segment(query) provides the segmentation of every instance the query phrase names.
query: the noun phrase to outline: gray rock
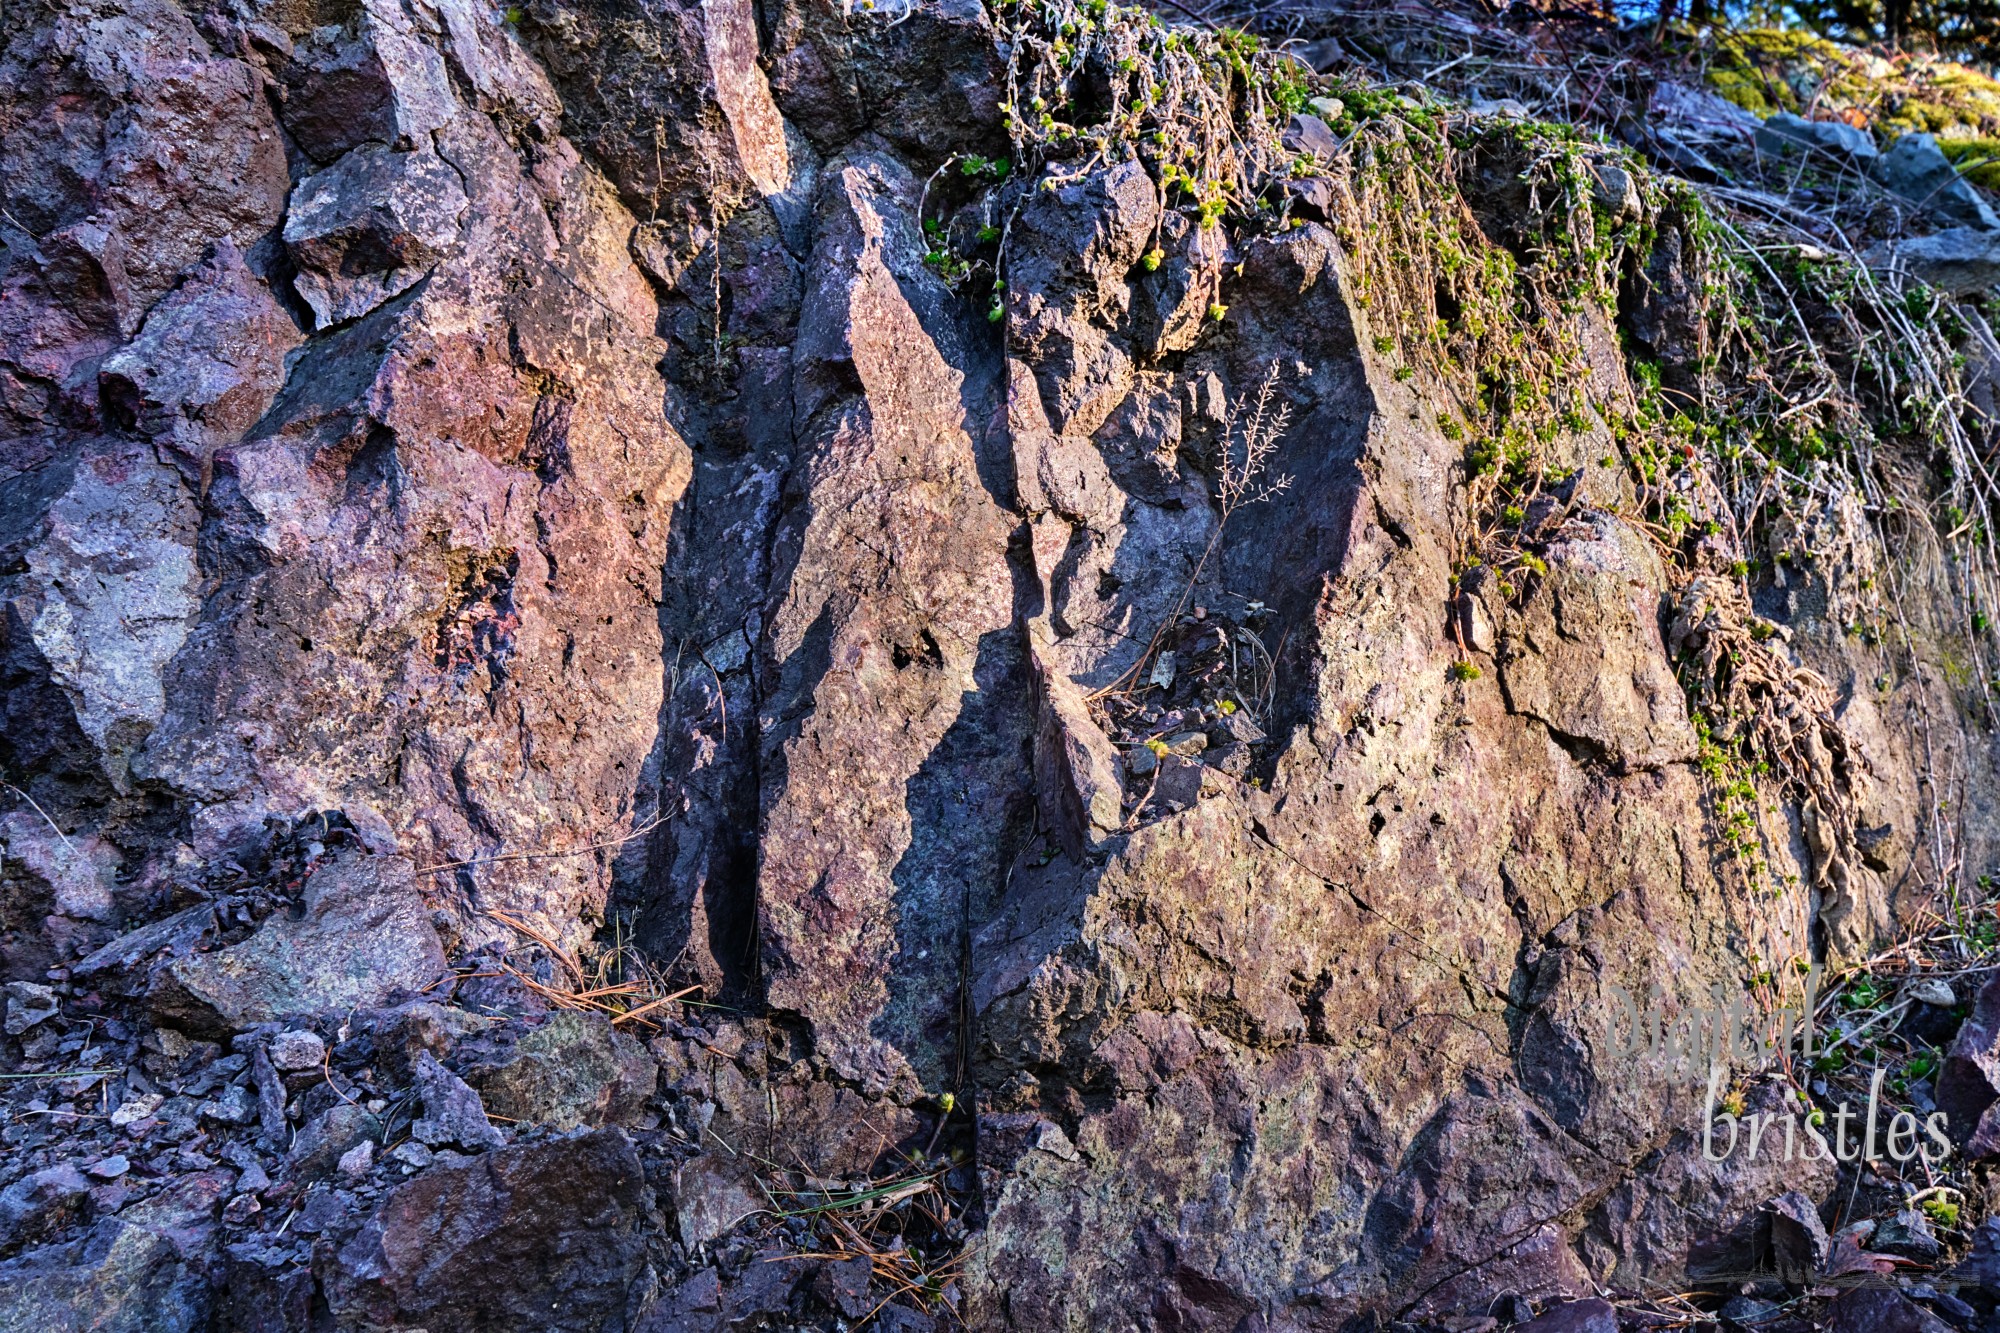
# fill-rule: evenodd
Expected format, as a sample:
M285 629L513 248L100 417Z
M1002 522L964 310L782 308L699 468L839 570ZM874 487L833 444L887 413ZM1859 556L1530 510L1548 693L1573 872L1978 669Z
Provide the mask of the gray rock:
M1936 1079L1935 1099L1939 1110L1946 1114L1949 1133L1967 1157L1976 1160L2000 1154L2000 1062L2000 977L1989 979L1978 992L1971 1011L1946 1052Z
M5 1252L84 1218L90 1206L90 1183L72 1166L64 1164L30 1173L0 1191L0 1252Z
M13 981L5 984L6 1005L4 1028L8 1036L19 1036L56 1015L59 1006L53 988L47 985L23 981Z
M232 1084L221 1089L212 1097L200 1103L196 1113L203 1123L233 1127L250 1124L258 1118L258 1103L252 1092L245 1086Z
M1122 823L1123 787L1117 750L1090 715L1081 692L1067 677L1050 649L1046 628L1036 625L1029 630L1040 707L1033 750L1036 798L1044 819L1071 858L1080 860L1116 832Z
M1926 1264L1936 1261L1942 1255L1942 1246L1925 1216L1919 1209L1909 1208L1882 1222L1875 1232L1870 1247L1874 1250L1911 1259Z
M342 1103L320 1113L301 1127L287 1154L287 1174L297 1179L312 1180L326 1177L335 1171L343 1157L362 1141L379 1141L384 1129L379 1119L364 1107Z
M1830 1250L1829 1238L1816 1207L1808 1197L1797 1191L1790 1191L1773 1200L1766 1206L1769 1213L1771 1257L1778 1276L1789 1285L1800 1286L1813 1282L1825 1266Z
M412 1125L411 1132L416 1141L432 1148L459 1147L471 1151L504 1146L504 1136L489 1122L478 1092L441 1065L432 1055L425 1051L416 1058L415 1079L424 1114Z
M106 1181L115 1180L125 1175L130 1169L130 1160L122 1154L115 1154L92 1163L87 1169L87 1174L97 1179Z
M1960 175L1929 133L1904 134L1871 166L1870 175L1887 190L1917 206L1928 215L1949 226L1988 231L2000 229L2000 220L1981 193Z
M621 1327L629 1292L645 1266L644 1201L648 1196L644 1169L630 1142L617 1130L604 1130L565 1140L497 1150L461 1166L438 1163L393 1189L343 1250L326 1297L340 1327L514 1328L573 1333Z
M1756 133L1756 144L1761 153L1795 152L1802 149L1823 151L1857 163L1868 164L1879 158L1879 151L1871 135L1865 130L1837 121L1809 121L1789 112L1780 111L1765 120Z
M1783 1312L1783 1307L1775 1302L1746 1295L1738 1294L1725 1303L1719 1313L1725 1322L1736 1328L1754 1329L1779 1317Z
M629 1122L640 1113L656 1088L659 1066L639 1041L619 1031L601 1014L561 1009L535 1027L506 1033L485 1050L466 1053L461 1068L485 1108L512 1121L571 1129ZM427 1055L418 1056L418 1069L436 1065ZM430 1089L419 1072L420 1086ZM431 1114L427 1091L426 1116ZM463 1107L466 1118L473 1108Z
M1233 711L1226 713L1217 724L1217 729L1227 738L1246 744L1261 743L1267 739L1265 732L1252 720L1247 711L1239 707Z
M1559 1303L1534 1319L1518 1327L1517 1333L1617 1333L1619 1326L1615 1309L1607 1302L1597 1297Z
M389 1159L414 1170L420 1170L430 1165L434 1156L432 1150L420 1142L412 1139L399 1144L387 1154Z
M1983 229L1957 227L1872 247L1863 257L1874 268L1902 272L1954 295L1968 295L1983 291L2000 281L2000 235Z
M1161 759L1158 776L1152 790L1154 802L1168 810L1181 809L1195 804L1200 798L1206 766L1195 760L1170 753Z
M300 1072L320 1068L327 1055L325 1043L316 1033L308 1030L293 1029L280 1032L273 1037L270 1043L270 1059L276 1069L286 1072Z
M262 1135L272 1146L284 1142L288 1127L286 1111L287 1092L283 1079L271 1061L268 1050L260 1043L253 1046L251 1068L253 1085L255 1089L257 1117Z
M1888 1287L1851 1287L1838 1292L1825 1310L1821 1327L1828 1333L1950 1333L1950 1325L1911 1301L1899 1291Z
M1913 1288L1910 1295L1921 1299L1940 1314L1947 1322L1959 1329L1970 1329L1978 1320L1978 1312L1954 1292L1936 1290L1925 1284L1923 1291Z
M1970 1250L1966 1257L1946 1274L1951 1280L1965 1286L1975 1287L1991 1299L2000 1299L2000 1218L1987 1218L1974 1233Z
M428 149L402 153L375 143L356 148L326 170L302 180L295 189L282 235L299 271L293 283L322 328L355 319L416 284L458 244L460 219L468 203L458 172Z
M1611 161L1600 161L1592 164L1592 202L1613 225L1640 220L1645 208L1643 195L1638 181L1631 172Z
M302 916L274 913L243 943L174 961L157 976L149 998L156 1019L195 1031L222 1035L291 1016L328 1012L345 1014L359 1007L381 1004L399 991L419 991L445 971L442 949L427 909L415 889L408 861L348 851L316 871L306 882Z
M1950 982L1937 978L1923 978L1910 983L1904 993L1920 1003L1945 1008L1953 1007L1958 1001Z
M727 1233L740 1221L770 1206L756 1183L755 1171L747 1161L708 1155L694 1159L682 1165L675 1174L674 1201L681 1241L691 1251Z
M359 1179L367 1176L374 1164L374 1142L363 1138L342 1154L337 1163L337 1167L340 1174L351 1179Z
M1284 145L1294 152L1310 155L1330 164L1338 154L1341 141L1318 115L1296 113L1291 117L1283 136Z
M100 1224L84 1241L50 1248L0 1266L0 1327L31 1333L190 1333L207 1328L211 1295L206 1277L185 1259L182 1251L167 1234L113 1217Z

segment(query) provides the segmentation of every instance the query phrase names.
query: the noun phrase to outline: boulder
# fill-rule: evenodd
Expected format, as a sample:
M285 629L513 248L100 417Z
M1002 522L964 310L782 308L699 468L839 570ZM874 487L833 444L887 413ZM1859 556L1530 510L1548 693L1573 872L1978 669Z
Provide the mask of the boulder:
M81 1242L53 1247L0 1266L0 1327L34 1333L190 1333L207 1328L211 1292L205 1277L185 1263L173 1244L155 1231L111 1217Z
M1878 159L1879 151L1871 135L1865 130L1837 121L1819 121L1807 120L1792 113L1781 111L1766 119L1756 132L1755 139L1759 151L1768 155L1801 150L1821 151L1852 162L1866 164Z
M1966 1257L1946 1274L1949 1279L1965 1287L1976 1288L1989 1299L2000 1300L2000 1218L1987 1218L1974 1233L1970 1250Z
M183 1177L150 1198L103 1220L79 1239L45 1247L0 1266L0 1328L23 1333L188 1333L209 1328L209 1310L213 1295L203 1267L211 1253L216 1214L235 1173L219 1170Z
M1905 134L1870 166L1870 174L1883 188L1913 204L1929 216L1950 227L1966 227L1986 231L2000 230L2000 219L1977 188L1963 178L1929 133Z
M642 1163L629 1140L618 1130L599 1130L571 1139L499 1149L464 1165L434 1165L393 1190L339 1253L336 1270L323 1274L332 1311L339 1325L535 1330L539 1333L598 1333L623 1326L628 1294L645 1268L646 1243L642 1228L648 1192Z
M301 915L273 912L249 939L228 947L175 960L156 976L149 999L156 1020L200 1034L229 1034L288 1017L324 1013L346 1014L360 1007L382 1005L399 992L423 990L446 971L442 948L407 861L350 851L325 864L305 882Z

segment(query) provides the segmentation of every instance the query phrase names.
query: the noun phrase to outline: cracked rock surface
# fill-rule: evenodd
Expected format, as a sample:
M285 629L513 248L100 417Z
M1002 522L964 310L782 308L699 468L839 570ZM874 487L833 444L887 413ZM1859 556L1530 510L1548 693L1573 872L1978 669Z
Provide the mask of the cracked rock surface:
M78 0L10 9L0 69L0 969L9 985L0 1188L0 1327L61 1329L625 1330L880 1327L1325 1329L1476 1316L1504 1291L1598 1329L1598 1288L1724 1274L1769 1237L1768 1200L1830 1190L1832 1175L1699 1154L1700 1083L1618 1049L1606 1029L1614 995L1652 995L1676 1013L1827 928L1809 897L1752 898L1718 866L1693 727L1664 637L1676 611L1649 537L1590 476L1548 516L1548 575L1512 608L1453 578L1465 451L1376 344L1334 228L1232 238L1173 209L1133 161L1023 191L997 320L927 264L925 183L951 155L1003 153L1004 54L974 0L919 3L894 22L824 0L539 0L504 13L460 0ZM1897 677L1797 592L1782 612L1868 768L1867 845L1837 904L1853 948L1911 914L1929 865L1915 756L1958 773L1973 848L1993 847L1994 751L1938 683ZM816 1246L759 1172L866 1181L900 1150L936 1162L964 1265L929 1307ZM1269 466L1291 486L1226 518L1212 486L1232 411L1272 378L1289 419ZM609 951L644 957L677 1000L643 1024L558 1004ZM1817 836L1796 810L1776 869L1811 875ZM1092 697L1138 672L1155 702L1112 717ZM1604 440L1563 441L1587 475Z

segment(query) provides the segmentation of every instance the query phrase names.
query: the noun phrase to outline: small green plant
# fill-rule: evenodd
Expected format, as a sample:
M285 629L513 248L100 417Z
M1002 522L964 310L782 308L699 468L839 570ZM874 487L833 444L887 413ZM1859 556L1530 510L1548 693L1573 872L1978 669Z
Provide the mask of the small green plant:
M1447 672L1448 679L1454 682L1467 682L1481 678L1482 673L1477 664L1469 660L1462 659L1452 663Z
M1924 1200L1920 1206L1925 1216L1938 1225L1948 1229L1954 1229L1958 1226L1960 1211L1958 1204L1936 1196Z
M1852 1009L1873 1008L1881 1002L1885 992L1881 983L1871 976L1863 976L1852 984L1842 996L1842 1002L1845 1007Z

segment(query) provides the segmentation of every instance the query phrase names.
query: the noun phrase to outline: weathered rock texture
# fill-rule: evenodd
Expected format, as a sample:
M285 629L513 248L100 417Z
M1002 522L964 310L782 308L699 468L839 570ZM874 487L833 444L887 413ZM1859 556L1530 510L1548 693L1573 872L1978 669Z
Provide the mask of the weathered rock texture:
M1177 212L1129 161L1018 197L1002 320L953 292L924 261L923 183L952 152L1002 152L997 34L973 0L854 9L824 0L539 0L504 15L459 1L83 0L10 9L0 64L0 768L9 784L0 924L8 980L50 969L146 1002L162 1026L217 1041L317 1012L415 1078L438 1145L489 1146L476 1106L590 1132L428 1168L378 1202L360 1235L314 1259L315 1289L232 1250L231 1327L278 1327L309 1304L340 1327L625 1328L725 1315L700 1291L656 1292L646 1246L667 1228L617 1123L652 1095L651 1060L622 1034L578 1031L587 1069L567 1070L550 1027L435 1064L463 1031L420 1002L452 956L538 934L574 951L620 916L642 950L723 1001L769 1012L765 1086L693 1042L676 1068L721 1105L713 1129L815 1170L862 1171L941 1090L975 1111L983 1210L963 1294L975 1328L1334 1328L1365 1312L1459 1315L1504 1289L1538 1300L1728 1268L1766 1198L1827 1183L1694 1153L1701 1080L1610 1049L1613 987L1681 1012L1812 944L1813 900L1748 896L1723 861L1664 635L1675 608L1649 541L1587 465L1524 609L1452 585L1464 469L1423 389L1379 357L1340 242L1319 223L1237 243ZM1872 768L1861 931L1886 929L1924 872L1916 716L1930 710L1929 763L1963 772L1975 818L1994 775L1945 696L1822 621L1809 585L1770 593ZM1239 762L1156 761L1164 807L1127 808L1148 786L1084 700L1133 669L1169 616L1195 606L1229 633L1253 628L1275 660L1270 708L1207 737ZM117 1219L6 1281L9 1303L114 1287L131 1327L198 1328L211 1300L172 1236ZM1271 466L1291 487L1219 525L1212 485L1229 415L1273 370L1292 417ZM303 1081L262 1057L215 1121L281 1128ZM358 1110L318 1106L319 1173L366 1172L382 1130ZM1793 814L1778 868L1812 869L1808 831ZM1592 371L1619 392L1615 350Z

